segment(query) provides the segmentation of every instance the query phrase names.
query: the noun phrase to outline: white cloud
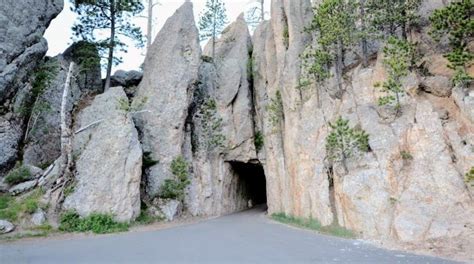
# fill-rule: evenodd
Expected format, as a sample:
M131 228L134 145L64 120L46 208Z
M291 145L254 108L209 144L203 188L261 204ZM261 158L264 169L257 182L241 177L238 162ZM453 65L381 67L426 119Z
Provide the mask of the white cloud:
M65 0L65 6L63 11L59 14L57 18L53 20L45 35L49 45L48 56L54 56L62 52L72 43L71 39L72 33L71 28L75 21L76 15L70 9L71 5L69 0ZM161 5L157 6L154 11L155 17L155 36L166 21L184 2L184 0L178 1L174 0L160 0ZM124 62L113 70L122 69L128 70L133 69L138 69L144 59L144 49L137 49L131 42L126 42L129 44L128 53L122 55ZM234 21L254 0L224 0L227 9L229 20ZM195 19L198 20L199 15L205 7L205 0L192 0L194 7ZM137 17L132 21L142 28L144 35L146 31L146 19ZM270 4L270 0L266 0L266 9L269 10Z

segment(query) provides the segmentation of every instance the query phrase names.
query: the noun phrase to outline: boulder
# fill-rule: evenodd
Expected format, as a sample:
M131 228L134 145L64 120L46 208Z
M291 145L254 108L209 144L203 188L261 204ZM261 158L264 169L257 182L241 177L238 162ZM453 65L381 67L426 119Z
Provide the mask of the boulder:
M20 142L22 135L22 129L18 121L14 120L7 120L1 117L0 118L0 153L3 153L0 156L0 176L8 172L11 166L10 165L14 164L17 157Z
M39 226L43 225L46 221L46 216L45 212L41 209L37 209L35 213L31 216L31 221L34 226Z
M18 184L14 186L9 189L9 193L13 195L18 195L22 193L24 193L36 187L38 183L38 180L35 179L35 180L28 181Z
M142 156L142 151L135 126L130 114L120 107L124 101L129 102L121 86L108 89L104 94L96 96L92 103L78 114L74 128L75 132L87 126L91 126L75 134L73 142L73 155L77 157L75 164L75 185L74 192L65 199L64 208L76 210L83 217L95 212L113 215L117 221L133 221L140 213L140 191Z
M198 71L201 55L201 48L199 44L199 34L194 19L192 2L185 2L167 21L157 36L148 53L144 63L145 67L142 81L139 86L134 100L138 103L144 102L143 107L147 112L136 115L137 125L142 135L141 139L144 151L150 153L150 158L159 162L150 168L146 175L147 193L152 196L158 194L161 185L165 179L172 177L170 166L173 159L184 154L183 148L185 140L185 125L194 85L198 78Z
M117 70L111 77L111 85L112 87L117 86L121 86L127 88L127 87L136 86L140 83L143 77L143 73L139 71L134 70L128 71L121 70Z
M428 76L430 77L426 77L422 80L421 85L424 91L431 93L434 95L441 97L449 97L451 94L452 88L453 86L451 81L448 77L442 76Z
M179 216L182 210L182 204L180 201L172 199L155 199L153 203L159 211L158 214L156 211L154 215L157 215L163 217L167 221L172 221L177 217Z
M11 223L8 221L4 220L0 220L0 234L3 234L11 232L15 229L15 226Z

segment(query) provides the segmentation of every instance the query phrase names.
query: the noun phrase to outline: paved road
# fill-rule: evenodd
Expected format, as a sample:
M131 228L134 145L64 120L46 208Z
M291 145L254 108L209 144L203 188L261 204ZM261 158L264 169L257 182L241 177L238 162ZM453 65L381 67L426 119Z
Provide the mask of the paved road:
M356 240L348 240L315 234L309 231L297 229L273 222L266 217L260 209L255 209L195 224L148 232L134 232L109 236L99 236L83 238L76 238L72 240L48 240L26 241L9 244L0 244L0 263L133 263L258 263L394 263L452 263L445 260L393 251L379 249Z

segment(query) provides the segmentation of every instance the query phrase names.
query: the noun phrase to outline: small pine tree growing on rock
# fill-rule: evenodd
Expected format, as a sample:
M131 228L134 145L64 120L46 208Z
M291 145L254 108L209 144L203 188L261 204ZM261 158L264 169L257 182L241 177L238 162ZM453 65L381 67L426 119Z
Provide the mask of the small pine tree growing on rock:
M200 14L199 26L200 32L200 36L201 40L212 39L212 56L214 59L215 51L215 46L216 40L228 22L225 5L221 0L207 0L204 12Z
M471 0L463 0L458 2L453 2L444 8L436 10L430 18L432 25L431 35L435 40L440 41L444 37L448 36L451 51L444 55L450 63L449 67L455 71L453 82L456 85L466 85L473 80L473 77L468 75L466 71L466 68L471 65L474 58L474 53L468 49L468 45L474 35L474 21L473 17L474 11L474 2Z
M415 49L414 45L405 40L394 37L390 37L387 42L384 48L384 64L389 78L384 82L375 84L376 87L387 93L387 95L379 98L379 105L383 105L394 104L397 111L397 116L401 110L400 97L403 92L402 78L407 76L414 59L415 53Z
M347 171L347 159L354 157L359 154L363 152L367 152L369 149L369 136L366 132L362 130L349 127L349 121L339 117L334 124L329 123L331 130L330 134L326 137L326 147L327 157L330 162L335 163L341 163L346 173Z
M170 166L171 171L175 178L170 179L166 179L164 183L161 187L160 196L161 198L170 199L177 199L181 201L184 201L185 191L186 187L191 183L188 177L189 171L189 166L185 159L181 155L173 160Z
M365 6L367 7L367 17L371 27L373 27L378 31L384 32L392 36L400 29L403 39L407 40L407 34L411 26L416 23L419 18L418 14L418 10L423 0L368 0Z
M313 72L317 79L325 79L329 77L329 68L326 66L327 62L334 62L336 78L339 89L342 90L342 77L344 65L344 51L358 41L356 23L358 14L356 13L357 9L357 4L355 0L324 0L321 4L315 7L315 14L311 23L307 30L316 33L317 42L317 49L313 52L306 55L307 59L314 56L314 63ZM320 61L321 57L325 59Z

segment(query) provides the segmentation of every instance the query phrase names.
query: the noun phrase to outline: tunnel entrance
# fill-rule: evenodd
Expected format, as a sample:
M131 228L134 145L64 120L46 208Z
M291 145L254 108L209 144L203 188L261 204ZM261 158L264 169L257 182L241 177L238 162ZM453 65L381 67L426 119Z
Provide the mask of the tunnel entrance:
M247 199L251 200L252 206L262 205L266 205L267 201L266 180L264 171L263 166L259 163L230 162L233 170L238 178L244 195Z

